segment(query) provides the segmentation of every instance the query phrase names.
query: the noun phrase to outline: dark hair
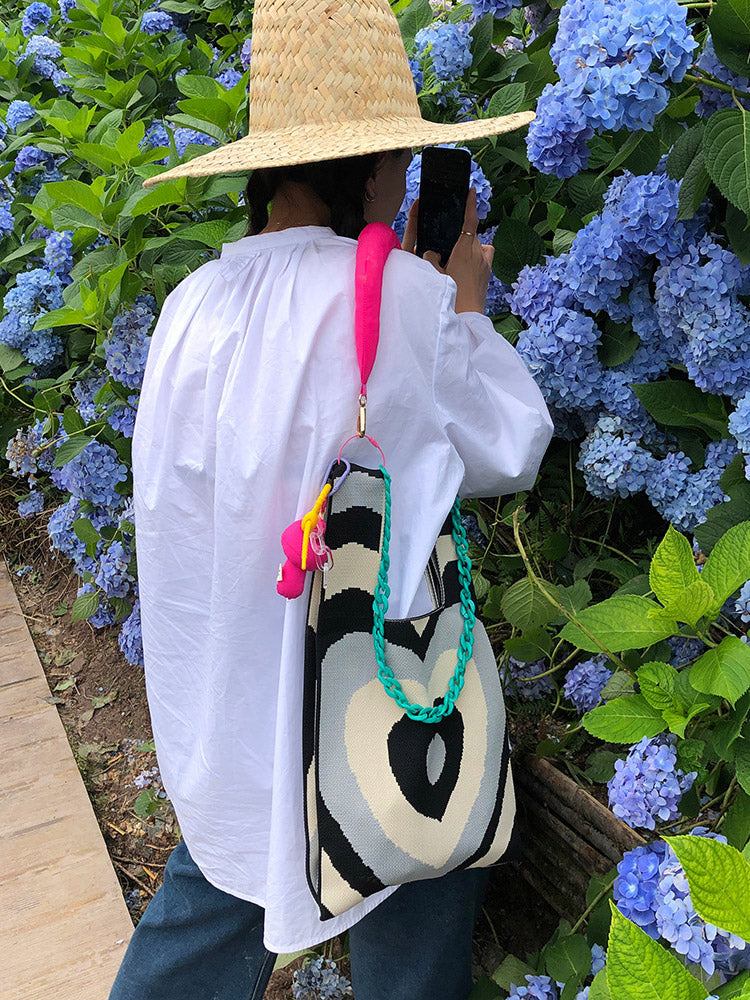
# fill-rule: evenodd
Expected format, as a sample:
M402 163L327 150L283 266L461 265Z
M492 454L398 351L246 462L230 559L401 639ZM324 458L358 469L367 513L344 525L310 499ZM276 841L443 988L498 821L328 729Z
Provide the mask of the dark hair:
M295 182L305 184L329 207L331 214L330 226L338 235L356 239L365 225L363 206L366 182L372 174L377 158L377 152L358 156L283 167L261 168L255 170L248 179L245 196L249 217L248 235L257 234L268 224L268 206L279 188L286 182ZM392 156L401 156L404 150L389 151Z

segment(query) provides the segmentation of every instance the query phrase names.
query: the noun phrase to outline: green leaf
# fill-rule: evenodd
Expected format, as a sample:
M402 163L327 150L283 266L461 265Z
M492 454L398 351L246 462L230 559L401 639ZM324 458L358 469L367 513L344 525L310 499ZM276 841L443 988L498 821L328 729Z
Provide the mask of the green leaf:
M556 81L557 75L547 47L529 53L527 64L520 67L515 74L513 82L526 84L525 105L531 110L547 84Z
M705 124L700 122L691 128L681 133L676 140L667 158L666 171L669 177L676 180L682 179L701 148Z
M482 975L473 985L472 989L466 1000L502 1000L503 994L498 986L486 975Z
M492 266L496 276L506 283L512 283L526 264L535 265L542 259L544 248L542 239L529 224L517 219L507 218L499 222L493 242L495 250Z
M630 744L639 742L643 737L653 737L664 731L665 725L661 712L651 706L641 694L625 697L621 697L595 708L584 715L582 721L584 728L592 735L609 742Z
M471 45L472 63L475 68L491 49L493 36L494 17L492 13L488 13L479 19L472 28L470 33L472 41Z
M101 220L102 205L101 201L92 190L92 186L77 180L69 179L70 180L49 182L45 184L46 193L61 204L79 206L98 220Z
M649 414L658 422L667 426L696 427L705 431L712 436L727 437L727 416L723 402L719 397L703 392L690 382L666 379L661 381L632 385L632 389Z
M607 981L606 967L599 971L593 980L589 991L588 1000L612 1000L612 998Z
M510 991L512 985L524 985L526 975L535 975L535 969L530 966L511 954L506 957L494 973L492 977L497 984L507 991Z
M693 582L700 579L700 575L695 564L692 548L686 537L677 531L670 525L665 536L659 545L652 559L649 574L649 582L652 590L660 602L665 605L680 594Z
M527 84L514 82L507 84L493 94L486 113L487 118L499 117L517 112L523 103Z
M750 709L750 692L746 692L737 702L733 710L724 718L714 725L711 736L713 748L719 759L726 760L733 759L732 747L740 732Z
M591 949L583 935L579 934L574 934L560 938L557 942L545 948L545 964L547 973L553 980L580 985L589 973L591 964Z
M750 114L737 107L720 110L713 114L706 123L703 146L703 156L708 173L723 195L746 214L750 213Z
M664 838L674 851L683 867L688 880L693 907L704 920L721 929L737 935L745 940L750 940L750 865L734 847L709 838L694 836L677 836Z
M718 0L709 16L708 23L716 54L721 61L734 72L742 76L750 76L750 3L746 0Z
M715 995L721 1000L746 1000L750 994L748 990L750 987L750 972L744 971L721 986L713 986L712 988Z
M79 539L85 543L93 543L94 545L101 540L101 535L93 526L91 521L85 517L80 517L74 521L72 526L75 533Z
M653 609L659 609L655 602L636 595L617 595L581 611L577 616L580 623L599 640L609 650L613 652L647 647L678 632L676 622L652 616ZM586 651L599 652L601 647L580 630L574 623L569 622L560 633L560 637Z
M159 810L163 804L163 800L158 799L151 788L144 788L137 797L133 807L135 814L143 818L146 818Z
M746 520L728 530L715 544L702 570L701 578L713 588L718 607L750 578L750 521Z
M551 648L551 639L548 632L541 628L536 628L529 630L519 637L513 637L505 640L504 645L509 655L520 662L532 662L549 655Z
M629 695L633 693L632 689L635 682L631 674L625 670L617 669L609 679L602 690L601 697L605 700L609 701L624 695Z
M611 367L622 364L632 356L640 343L640 339L630 323L619 324L610 320L605 322L598 351L598 356L601 363L607 367Z
M677 199L677 218L680 222L686 219L692 219L706 195L711 181L703 159L703 154L700 150L695 154L695 158L686 171L680 185L680 192Z
M100 593L97 591L93 593L86 593L82 594L75 599L71 609L71 621L77 621L86 619L92 615L98 610L100 599Z
M598 750L591 753L586 762L586 766L583 773L587 779L595 783L606 783L612 778L615 772L615 762L619 759L621 759L619 755L609 750Z
M650 705L659 711L673 707L677 671L672 665L659 661L652 661L640 667L637 672L637 677L641 693Z
M727 203L724 226L730 241L732 249L743 264L747 265L750 261L750 223L746 215L729 202Z
M741 851L750 840L750 795L744 791L740 791L727 812L720 832L726 836L729 844Z
M557 610L528 578L524 578L513 584L505 593L502 600L502 611L509 623L524 632L530 629L544 625L553 619L557 614Z
M432 23L433 15L429 0L412 0L398 21L406 49L412 49L416 32Z
M58 447L53 465L54 468L60 468L79 454L94 438L82 434L71 437L65 441Z
M9 372L14 370L23 365L25 361L25 357L19 349L12 348L5 344L0 344L0 367L3 372Z
M730 529L747 520L748 504L744 499L724 502L711 509L707 513L706 521L694 528L694 534L702 550L706 554L710 553L722 535Z
M750 742L743 738L736 743L735 748L735 764L737 780L744 792L750 795Z
M608 943L606 973L610 995L617 1000L706 1000L708 992L697 980L692 977L679 960L636 925L623 916L611 901L612 921Z
M721 697L733 704L750 688L750 648L738 638L734 636L726 636L718 646L708 650L698 658L689 670L688 676L690 684L696 691Z
M713 618L717 610L716 598L713 590L705 580L699 578L693 582L664 606L663 610L658 614L665 616L671 621L684 622L695 628L698 621L710 612Z

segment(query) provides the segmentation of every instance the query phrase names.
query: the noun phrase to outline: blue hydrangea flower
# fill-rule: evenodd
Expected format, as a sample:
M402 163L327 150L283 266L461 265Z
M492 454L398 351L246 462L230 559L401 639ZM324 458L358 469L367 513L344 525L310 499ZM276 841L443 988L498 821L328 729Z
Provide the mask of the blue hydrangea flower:
M58 0L58 7L59 5L61 19L66 23L70 21L69 11L76 6L76 0Z
M336 964L333 960L325 959L322 955L310 960L300 969L294 972L293 977L292 994L295 1000L317 1000L324 997L328 1000L343 1000L353 996L350 982L340 973Z
M0 322L0 342L20 350L29 362L41 370L49 369L62 352L63 346L61 339L49 330L34 331L33 327L39 317L52 310L63 306L62 285L58 276L42 267L17 274L15 286L8 291L3 303L7 313Z
M633 826L654 830L657 821L664 822L676 819L679 815L679 803L684 793L692 787L697 772L687 773L676 767L675 735L669 734L650 739L644 738L632 747L625 760L616 760L615 765L615 774L608 783L609 803L614 815Z
M22 518L26 518L41 512L44 506L44 496L40 491L32 490L29 496L19 501L17 507L18 513Z
M521 0L468 0L472 9L473 20L477 20L489 13L495 17L501 19L506 18L514 7L521 5Z
M435 22L422 29L415 35L415 57L422 62L425 57L429 58L435 76L439 81L451 83L460 78L471 65L471 40L465 27L451 23Z
M507 696L516 697L523 701L534 701L542 698L554 691L554 684L550 675L532 680L528 679L545 672L548 668L548 664L542 659L532 662L523 662L509 656L503 681Z
M230 90L242 79L243 73L231 67L222 71L216 78L217 82L221 84L225 89Z
M526 985L518 986L512 983L508 996L508 1000L514 1000L524 998L528 1000L558 1000L559 994L557 984L547 976L535 975L525 975Z
M137 403L139 398L138 394L133 394L128 397L127 401L115 406L108 412L106 417L107 421L113 428L124 436L129 438L133 437L137 407Z
M143 379L150 341L148 334L154 319L155 299L149 295L138 295L133 306L118 313L113 320L112 334L104 343L105 364L112 377L125 386L132 389L139 389Z
M681 636L669 637L668 642L671 652L669 663L677 669L697 659L707 648L701 640L697 639L686 638Z
M15 227L15 220L8 202L0 202L0 238L13 232Z
M560 78L558 83L548 85L538 101L537 118L530 124L527 142L530 161L541 171L569 177L587 163L588 155L584 148L586 131L652 130L655 116L665 109L669 96L666 81L681 81L691 61L696 44L686 20L686 10L674 0L569 0L561 10L557 35L550 52ZM569 151L571 155L568 162L562 156Z
M6 117L6 123L8 128L15 131L21 123L36 118L38 114L37 110L32 106L30 102L23 100L12 100L8 106Z
M127 661L133 666L144 666L144 657L141 628L140 605L140 600L136 599L131 613L124 621L120 629L118 637L118 644Z
M189 145L197 145L214 146L219 143L215 138L197 130L185 127L178 127L174 133L175 144L178 156L182 157Z
M11 473L16 477L27 477L31 485L35 484L38 471L49 471L54 461L54 448L49 440L43 434L44 421L38 419L34 424L18 430L8 443L6 450L6 456Z
M73 394L78 403L78 411L85 424L90 424L98 420L98 411L94 399L96 393L100 390L107 380L107 375L98 370L88 374L79 380L73 387Z
M72 495L68 500L53 511L47 523L47 531L50 537L50 548L57 550L78 565L86 557L85 544L73 531L73 524L80 516L80 500ZM94 560L90 560L91 565L95 566Z
M142 32L153 36L169 32L174 26L173 20L169 13L157 9L148 11L143 14L140 27Z
M703 50L695 63L697 67L721 81L741 91L750 91L750 79L737 75L722 63L716 55L712 38L709 32ZM712 86L698 84L698 88L701 94L701 98L696 105L696 113L706 118L710 117L714 112L722 108L731 108L736 106L734 101L738 101L746 108L750 108L750 104L747 98L736 96Z
M750 479L750 391L736 400L735 409L729 417L729 430L734 437L740 450L746 458L745 470L747 478Z
M33 33L37 27L42 26L46 27L49 23L52 15L51 9L46 3L35 0L26 7L23 16L21 26L22 34L27 37Z
M136 578L127 571L132 557L132 552L119 541L112 541L101 556L95 579L96 586L100 588L110 598L124 598L128 596Z
M250 36L244 41L240 51L239 57L243 70L247 71L250 67L251 62L252 40Z
M592 955L591 962L590 975L593 976L597 975L606 966L607 956L606 950L602 946L595 943L592 945L591 950Z
M46 239L44 254L45 267L51 272L68 277L73 264L72 247L72 231L52 232Z
M618 495L622 497L629 496L645 489L655 463L653 456L642 446L640 433L631 431L620 417L605 416L599 419L592 430L583 441L576 465L583 473L587 488L594 496L608 499Z
M32 145L27 145L18 150L13 168L15 173L20 173L25 170L41 165L49 166L54 162L51 154Z
M542 313L518 338L517 349L543 393L548 403L561 410L592 409L598 404L601 367L596 350L600 341L600 331L591 317L571 309L554 306L549 311Z
M721 476L733 456L732 442L726 438L729 448L722 442L713 442L706 448L706 459L704 468L696 472L690 472L690 460L680 451L670 452L661 460L655 460L647 477L646 492L654 506L662 516L681 531L690 531L706 520L707 512L726 498L720 483Z
M601 692L612 675L613 671L606 665L608 661L606 656L599 654L587 660L581 661L568 671L564 684L564 694L575 706L580 713L585 713L596 707L601 699Z
M80 453L60 468L53 470L52 477L58 488L65 490L81 500L87 500L100 507L113 507L119 502L120 496L115 490L115 486L126 479L128 471L126 466L120 462L117 452L109 445L92 439Z
M740 617L743 622L750 622L750 580L743 584L738 597L735 602L735 608L736 612Z
M700 964L708 976L714 974L718 950L724 962L729 961L729 953L750 951L742 939L703 921L694 909L690 896L688 882L682 867L673 851L669 848L660 866L659 893L658 904L655 909L657 927L661 937L690 962ZM710 833L705 828L697 827L691 831L692 835L709 837L726 844L726 838L721 835Z
M626 852L617 867L618 875L614 882L613 893L615 904L622 914L640 927L655 941L659 935L656 922L655 907L657 901L660 872L660 865L666 854L666 845L663 841L657 840L647 846L639 847Z

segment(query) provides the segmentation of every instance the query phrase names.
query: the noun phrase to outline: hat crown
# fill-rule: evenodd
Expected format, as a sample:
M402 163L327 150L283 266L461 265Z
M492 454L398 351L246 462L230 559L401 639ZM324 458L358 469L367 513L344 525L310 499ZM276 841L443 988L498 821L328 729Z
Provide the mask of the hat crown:
M290 128L318 123L365 120L383 117L419 117L420 113L413 80L396 19L387 0L257 0L254 10L249 95L249 132Z

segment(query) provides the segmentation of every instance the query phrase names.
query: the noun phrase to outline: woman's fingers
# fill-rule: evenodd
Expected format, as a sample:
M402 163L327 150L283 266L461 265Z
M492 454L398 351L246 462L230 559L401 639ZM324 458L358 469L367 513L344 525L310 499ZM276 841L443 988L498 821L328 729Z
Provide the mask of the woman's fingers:
M402 249L411 253L415 253L417 230L418 204L418 197L413 203L409 211L402 244Z
M476 234L478 225L478 215L476 197L476 188L470 187L467 198L466 205L463 228L464 231Z
M434 251L427 251L423 254L423 258L434 266L440 273L447 273L445 269L440 266L440 255Z

